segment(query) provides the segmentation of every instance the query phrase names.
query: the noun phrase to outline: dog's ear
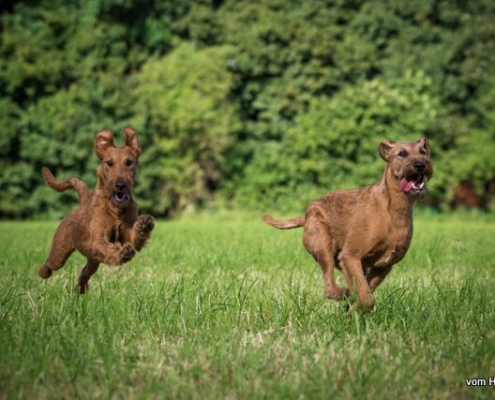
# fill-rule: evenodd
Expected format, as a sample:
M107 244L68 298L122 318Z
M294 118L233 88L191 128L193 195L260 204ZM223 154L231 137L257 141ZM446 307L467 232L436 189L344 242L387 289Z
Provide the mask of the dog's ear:
M123 127L124 134L125 132L126 138L125 145L130 147L134 149L138 156L141 154L142 150L139 141L137 133L134 129L128 126Z
M419 141L423 148L426 152L427 156L430 157L431 153L431 148L428 139L424 137Z
M384 140L380 143L379 148L379 153L381 157L384 161L388 162L390 158L390 153L396 142L392 141Z
M104 130L106 131L101 131L97 133L95 141L95 153L100 160L102 160L104 156L105 153L109 147L114 147L114 140L113 135L111 131L108 131Z

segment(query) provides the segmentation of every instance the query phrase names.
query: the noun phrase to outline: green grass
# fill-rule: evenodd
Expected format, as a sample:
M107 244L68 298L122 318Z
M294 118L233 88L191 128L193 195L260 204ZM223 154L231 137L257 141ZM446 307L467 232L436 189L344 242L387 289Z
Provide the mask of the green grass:
M158 223L149 245L124 267L102 266L92 280L89 294L79 297L72 290L84 261L80 255L73 255L66 266L45 282L35 272L46 256L56 224L47 222L0 222L0 399L110 399L362 399L447 399L494 398L495 387L469 387L466 378L490 378L495 376L495 312L494 279L495 261L493 216L417 215L411 250L377 291L377 307L372 313L347 316L342 304L325 300L319 268L302 247L301 230L279 231L264 226L258 217L223 214Z

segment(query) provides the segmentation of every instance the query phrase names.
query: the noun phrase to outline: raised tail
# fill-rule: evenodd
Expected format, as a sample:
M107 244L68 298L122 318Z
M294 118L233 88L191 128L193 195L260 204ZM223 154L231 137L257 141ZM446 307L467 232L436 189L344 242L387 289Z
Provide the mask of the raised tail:
M305 217L303 216L298 216L294 218L286 220L280 220L276 219L269 215L265 214L264 216L263 214L263 220L265 223L278 229L290 229L302 227L304 225Z
M71 178L64 180L59 180L55 178L51 172L47 167L42 167L42 174L47 185L59 192L62 192L69 189L74 189L77 191L79 199L79 205L85 202L90 198L90 193L86 185L80 180L75 178Z

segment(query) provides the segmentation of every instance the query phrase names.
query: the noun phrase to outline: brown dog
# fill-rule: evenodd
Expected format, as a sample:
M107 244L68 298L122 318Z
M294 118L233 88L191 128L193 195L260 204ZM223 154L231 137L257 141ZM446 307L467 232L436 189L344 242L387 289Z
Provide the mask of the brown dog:
M263 220L268 224L279 229L288 229L304 227L303 245L321 266L325 284L326 296L331 299L339 300L349 293L357 295L358 308L368 310L374 307L375 299L372 293L389 273L394 265L404 257L409 247L412 236L412 212L415 201L426 193L425 182L434 174L430 159L430 146L426 138L415 142L402 142L382 141L379 146L379 154L387 163L382 181L363 188L334 191L322 196L310 204L305 215L288 220L277 220L268 215L263 215ZM334 266L341 270L345 279L346 289L337 285L333 274Z
M54 271L62 267L73 251L77 250L87 257L87 263L80 276L76 288L81 295L87 291L89 278L98 270L100 263L120 265L132 259L136 252L141 250L149 238L154 226L153 218L149 215L138 215L138 207L132 197L131 191L141 149L137 134L131 127L124 127L124 132L126 137L125 146L115 146L112 131L102 131L97 133L95 141L95 152L100 161L97 171L97 182L94 192L90 192L82 181L72 178L63 181L55 179L49 169L44 167L42 171L46 183L52 188L60 192L72 188L77 191L79 198L79 207L63 219L55 233L49 256L46 261L38 270L38 274L45 279L50 277Z

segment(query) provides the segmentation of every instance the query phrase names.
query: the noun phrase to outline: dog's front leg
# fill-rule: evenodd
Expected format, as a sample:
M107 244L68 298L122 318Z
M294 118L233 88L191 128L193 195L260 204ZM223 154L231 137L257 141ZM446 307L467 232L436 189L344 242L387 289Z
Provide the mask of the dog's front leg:
M369 284L370 288L372 292L380 285L391 270L392 269L392 265L388 266L371 268L368 272L366 276L366 278Z
M150 237L151 233L154 228L154 218L150 215L140 215L134 224L132 229L131 242L136 250L136 251L140 251L144 246Z
M358 304L357 308L366 311L373 309L376 302L369 285L364 275L361 261L359 258L349 255L348 253L342 252L339 257L339 262L346 281L347 286L351 291L357 295Z
M84 253L88 258L109 265L119 265L123 264L127 262L133 258L136 252L134 248L130 243L126 243L123 245L119 243L111 243L103 239L100 243L96 244L91 248L89 252Z

